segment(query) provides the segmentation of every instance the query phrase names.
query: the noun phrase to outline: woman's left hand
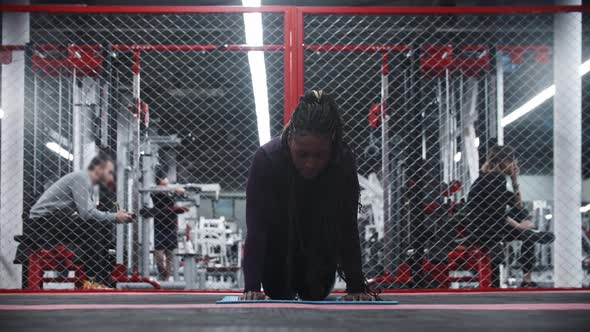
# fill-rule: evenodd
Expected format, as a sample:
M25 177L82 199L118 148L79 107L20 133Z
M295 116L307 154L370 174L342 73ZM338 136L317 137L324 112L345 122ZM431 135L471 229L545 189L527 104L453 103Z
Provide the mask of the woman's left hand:
M338 299L341 301L375 301L374 297L368 294L364 293L350 293Z

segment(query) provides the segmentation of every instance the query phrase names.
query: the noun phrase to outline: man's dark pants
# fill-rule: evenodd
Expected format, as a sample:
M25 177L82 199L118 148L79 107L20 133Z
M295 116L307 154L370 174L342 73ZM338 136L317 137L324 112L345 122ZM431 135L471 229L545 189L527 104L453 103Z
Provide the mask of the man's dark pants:
M40 248L50 248L56 245L63 244L75 253L75 263L83 265L86 276L104 285L111 286L110 276L114 263L107 250L113 246L113 225L109 223L92 221L85 221L76 216L54 215L49 217L25 220L23 227L23 239L22 244L33 250Z

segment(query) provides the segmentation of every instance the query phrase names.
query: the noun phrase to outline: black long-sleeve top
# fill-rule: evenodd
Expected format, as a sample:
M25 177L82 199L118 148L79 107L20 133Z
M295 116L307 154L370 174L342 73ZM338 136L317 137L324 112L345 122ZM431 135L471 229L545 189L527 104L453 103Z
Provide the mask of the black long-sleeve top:
M289 240L288 225L289 178L290 158L279 138L275 138L256 151L250 171L247 187L247 202L246 211L247 233L244 261L245 291L260 291L265 262L272 255L280 255L286 252ZM339 257L337 258L340 266L346 277L348 293L361 292L365 290L361 261L361 254L357 220L359 193L359 186L354 155L349 149L345 149L345 153L340 157L340 161L330 170L334 173L324 181L318 181L323 186L329 186L345 203L342 208L332 214L335 219L341 235L339 243L326 244L336 246ZM308 223L302 223L302 233L309 234L315 232ZM298 206L303 215L313 213L310 206ZM309 197L300 197L302 202L310 201ZM299 190L298 195L306 195ZM311 189L307 194L314 195ZM318 204L322 204L320 196Z
M527 217L526 211L516 208L515 204L516 200L515 194L507 189L507 181L505 175L498 173L486 173L479 176L471 187L468 196L467 207L470 229L472 235L480 239L485 239L500 238L513 228L507 222L507 215L519 221Z
M176 225L177 221L177 212L175 212L174 208L176 200L175 194L172 192L157 192L151 194L152 199L154 206L153 210L154 212L154 222L158 225Z

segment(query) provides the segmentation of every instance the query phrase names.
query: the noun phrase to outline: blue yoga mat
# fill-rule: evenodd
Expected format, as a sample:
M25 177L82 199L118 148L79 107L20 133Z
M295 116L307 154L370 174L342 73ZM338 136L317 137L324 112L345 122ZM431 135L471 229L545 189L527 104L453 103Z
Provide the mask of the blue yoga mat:
M322 301L314 301L292 300L239 300L240 296L226 296L222 299L215 302L218 304L235 304L258 303L280 303L303 304L320 304L343 305L361 304L374 305L395 305L400 303L397 301L339 301L340 297L329 297Z

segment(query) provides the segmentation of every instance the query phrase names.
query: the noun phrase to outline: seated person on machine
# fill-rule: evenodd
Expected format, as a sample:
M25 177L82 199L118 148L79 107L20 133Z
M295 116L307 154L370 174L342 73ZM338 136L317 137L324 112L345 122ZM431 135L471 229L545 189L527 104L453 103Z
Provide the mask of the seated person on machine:
M110 283L110 275L112 268L106 255L112 230L112 223L128 223L134 220L133 215L121 210L115 213L102 212L97 209L93 197L94 187L100 183L106 184L112 182L114 177L114 163L108 155L101 153L94 157L86 170L71 173L63 177L50 186L42 195L30 210L29 218L24 223L23 237L36 248L50 248L56 245L62 245L71 246L76 255L76 259L84 266L84 272L90 280L85 283L84 288L103 288Z
M374 296L369 294L362 271L357 216L359 204L359 185L354 154L342 138L342 122L337 105L331 95L315 90L306 93L301 99L282 135L259 148L255 155L248 179L246 216L247 228L244 262L245 288L242 300L258 300L268 298L282 300L323 300L329 295L334 286L337 271L346 282L348 294L341 300L375 300Z
M518 181L519 167L512 148L505 146L495 146L490 149L487 160L482 167L480 175L471 186L466 207L469 216L468 229L471 238L481 245L494 252L499 243L519 240L522 241L521 254L519 261L522 265L524 275L521 287L535 287L536 285L532 280L532 272L535 261L535 243L546 244L553 242L554 238L553 233L536 231L528 213L523 207ZM500 287L499 272L497 257L492 257L492 287ZM507 190L507 176L511 178L513 193Z

